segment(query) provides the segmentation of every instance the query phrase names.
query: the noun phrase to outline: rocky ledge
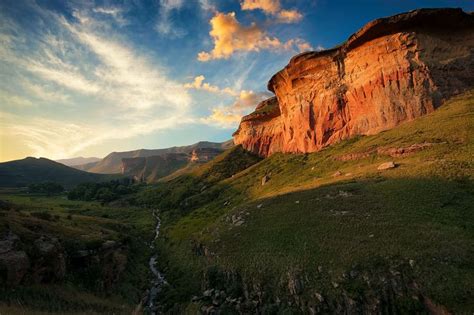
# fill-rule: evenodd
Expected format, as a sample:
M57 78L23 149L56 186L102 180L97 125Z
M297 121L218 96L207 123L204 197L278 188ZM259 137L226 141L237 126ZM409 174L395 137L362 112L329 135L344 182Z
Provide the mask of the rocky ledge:
M258 105L255 112L244 117L238 129L233 135L235 144L241 144L244 148L261 156L268 156L276 152L298 153L315 152L326 146L355 135L371 135L394 127L402 122L411 120L431 112L441 105L443 101L474 86L474 15L458 9L421 9L370 22L340 46L324 51L303 53L292 58L286 67L274 75L267 86L276 96Z

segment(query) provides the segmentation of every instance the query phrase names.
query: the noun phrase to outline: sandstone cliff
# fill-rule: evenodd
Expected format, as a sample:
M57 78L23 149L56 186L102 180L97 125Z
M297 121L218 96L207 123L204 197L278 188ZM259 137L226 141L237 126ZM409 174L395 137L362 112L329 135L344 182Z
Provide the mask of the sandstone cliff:
M284 69L275 74L268 83L268 87L276 96L258 105L255 112L242 118L241 124L233 136L235 144L240 144L246 149L265 157L276 152L300 153L317 151L325 146L353 136L374 134L433 111L445 100L474 86L474 15L458 9L422 9L370 22L340 46L329 50L305 53L295 56Z

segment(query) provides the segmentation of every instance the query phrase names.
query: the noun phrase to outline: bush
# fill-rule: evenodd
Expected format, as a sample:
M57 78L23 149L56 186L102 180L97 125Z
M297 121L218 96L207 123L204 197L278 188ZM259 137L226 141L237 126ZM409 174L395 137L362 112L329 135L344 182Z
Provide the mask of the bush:
M73 200L93 201L110 202L114 200L119 199L121 196L136 192L138 190L138 186L133 184L133 182L129 179L124 179L120 180L114 180L109 182L97 183L84 183L79 185L68 193L68 199Z
M30 184L28 187L28 191L31 193L37 193L50 195L59 194L63 192L64 191L64 187L59 184L52 182L43 182L45 183L34 184Z

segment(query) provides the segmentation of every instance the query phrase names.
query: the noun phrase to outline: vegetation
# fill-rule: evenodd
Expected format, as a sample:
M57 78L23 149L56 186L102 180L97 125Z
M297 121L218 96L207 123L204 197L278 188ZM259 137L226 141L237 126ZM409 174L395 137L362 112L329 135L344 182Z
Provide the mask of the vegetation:
M45 194L50 195L59 194L63 192L65 188L61 185L53 182L44 182L46 183L30 184L28 187L28 192L32 193Z
M80 183L87 182L99 182L121 177L117 175L95 174L82 171L72 168L45 158L38 158L29 157L21 160L0 163L0 187L26 187L31 184L40 184L45 182L53 182L61 185L66 188L70 188Z
M34 195L9 191L0 191L0 238L11 232L19 237L20 249L26 252L30 258L30 270L19 285L13 289L7 284L0 266L0 312L7 314L19 314L30 313L34 310L40 312L74 313L78 312L90 314L99 313L130 314L140 302L147 287L149 274L148 259L151 254L146 242L152 239L155 222L151 214L150 210L126 205L106 205L93 201L72 201L60 196ZM52 269L46 273L56 260L40 261L35 246L35 241L44 236L58 239L66 260L65 277L55 280L51 278ZM40 280L32 280L39 274L44 274ZM82 260L80 255L88 255Z
M342 142L317 153L302 155L276 154L262 161L245 155L240 148L235 148L204 166L140 193L134 202L156 205L160 209L164 223L162 236L159 240L160 264L172 286L163 291L162 298L168 310L189 310L210 302L203 298L191 304L191 296L203 296L203 289L225 290L232 298L242 297L244 291L271 309L276 306L276 297L290 309L303 301L315 301L315 294L325 297L318 307L321 311L332 312L349 298L360 305L375 300L397 312L419 312L431 304L460 313L474 310L474 269L471 263L474 259L474 217L472 143L474 93L467 93L452 100L431 114L374 136L361 137ZM398 167L383 171L378 170L378 165L393 160ZM221 165L243 165L230 172L221 172ZM400 293L387 300L387 290ZM268 175L269 179L263 186L261 178Z
M93 201L110 202L118 199L124 196L138 191L139 186L134 184L133 180L128 178L124 178L120 180L113 180L108 182L94 183L86 183L80 184L73 189L68 193L68 199L73 200Z

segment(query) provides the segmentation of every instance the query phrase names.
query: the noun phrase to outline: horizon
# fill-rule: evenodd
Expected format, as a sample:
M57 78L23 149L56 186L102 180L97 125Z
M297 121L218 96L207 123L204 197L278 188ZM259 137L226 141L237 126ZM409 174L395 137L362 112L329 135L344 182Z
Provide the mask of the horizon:
M348 1L280 1L276 0L192 1L175 0L93 3L50 1L4 1L0 4L1 76L0 98L1 106L0 162L32 157L43 157L54 160L82 157L105 157L108 153L188 145L201 141L222 142L230 140L242 116L251 112L259 102L273 95L265 87L271 76L285 66L292 56L305 51L329 49L341 43L367 23L375 19L421 8L436 7L459 7L466 11L474 11L474 3L466 1L435 1L419 0L408 3L370 0L355 4ZM339 12L353 12L353 19L347 19Z

